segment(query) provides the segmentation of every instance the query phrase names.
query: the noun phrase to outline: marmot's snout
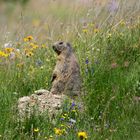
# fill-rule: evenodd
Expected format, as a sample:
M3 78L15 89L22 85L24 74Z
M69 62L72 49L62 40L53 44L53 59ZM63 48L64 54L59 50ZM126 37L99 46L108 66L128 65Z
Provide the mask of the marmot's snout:
M60 41L55 43L54 42L53 46L52 46L54 51L59 55L62 51L64 47L64 42Z

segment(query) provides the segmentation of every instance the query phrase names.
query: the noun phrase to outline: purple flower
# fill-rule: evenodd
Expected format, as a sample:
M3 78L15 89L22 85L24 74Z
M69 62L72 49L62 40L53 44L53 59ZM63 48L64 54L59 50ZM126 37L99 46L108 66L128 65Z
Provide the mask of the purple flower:
M64 121L64 118L60 118L61 121Z
M89 62L88 58L86 58L85 63L88 64Z
M73 102L72 103L70 107L71 110L74 106L75 106L77 105Z

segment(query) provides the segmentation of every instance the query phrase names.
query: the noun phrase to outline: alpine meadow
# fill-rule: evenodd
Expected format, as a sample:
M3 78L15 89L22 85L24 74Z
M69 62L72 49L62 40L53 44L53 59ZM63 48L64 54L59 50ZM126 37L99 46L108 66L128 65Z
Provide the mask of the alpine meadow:
M140 140L140 0L0 0L0 140ZM71 58L75 63L74 69L79 68L77 74L80 70L80 77L73 77L72 83L76 88L76 82L81 78L81 87L80 95L72 100L68 97L63 103L58 112L51 115L48 110L37 115L33 114L29 117L22 119L19 118L18 102L21 97L31 96L36 91L42 89L51 90L52 85L52 74L59 56L59 52L55 53L52 46L56 41L60 41L59 45L66 41L68 47L72 46L73 52L76 58ZM57 78L54 74L53 78Z

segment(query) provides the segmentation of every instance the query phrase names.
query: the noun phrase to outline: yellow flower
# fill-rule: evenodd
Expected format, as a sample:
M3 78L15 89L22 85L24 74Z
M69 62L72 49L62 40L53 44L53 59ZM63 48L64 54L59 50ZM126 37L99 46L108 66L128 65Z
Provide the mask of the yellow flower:
M61 136L63 132L62 130L58 128L54 128L54 130L55 134Z
M98 27L97 29L96 27L93 31L95 32L93 33L98 33L99 31Z
M26 37L29 41L34 39L33 38L31 35Z
M24 42L27 42L33 40L34 39L31 35L29 36L28 36L24 38Z
M92 27L96 26L92 23L90 23L90 26Z
M0 51L0 57L8 57L8 54L4 53L6 52Z
M83 131L79 132L78 131L78 136L80 139L81 140L86 140L87 138L87 133Z
M38 45L34 44L35 43L30 43L30 47L32 47L34 49L38 48Z
M87 34L88 32L88 30L87 29L83 29L82 32Z
M42 44L41 47L43 48L47 48L48 46L44 44Z
M34 132L39 132L39 129L38 128L34 128Z
M7 53L11 53L14 49L15 48L5 48L5 52Z
M29 40L26 38L24 38L24 42L27 42Z
M29 57L34 55L32 51L28 50L25 50L25 54L28 58Z

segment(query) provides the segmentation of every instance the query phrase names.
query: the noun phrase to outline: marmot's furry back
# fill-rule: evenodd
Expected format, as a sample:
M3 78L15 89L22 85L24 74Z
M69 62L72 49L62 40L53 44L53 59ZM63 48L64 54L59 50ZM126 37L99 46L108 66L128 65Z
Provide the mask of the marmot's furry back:
M81 84L80 69L77 59L74 54L73 50L70 44L70 43L61 42L57 42L53 45L53 49L57 54L58 56L55 68L54 69L52 79L52 85L51 92L55 94L66 94L72 97L75 96L79 95L80 93Z

